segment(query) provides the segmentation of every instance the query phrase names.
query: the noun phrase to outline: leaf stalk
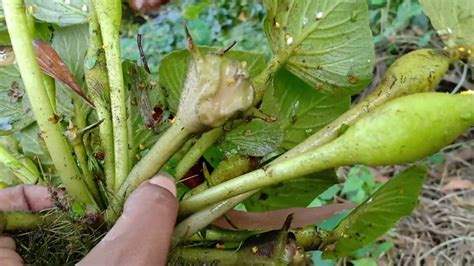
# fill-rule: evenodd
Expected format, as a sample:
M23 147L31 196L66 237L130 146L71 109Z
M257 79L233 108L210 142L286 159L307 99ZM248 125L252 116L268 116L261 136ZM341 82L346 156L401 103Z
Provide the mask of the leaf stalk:
M129 168L128 161L128 130L127 125L126 92L124 86L124 82L122 69L120 45L120 25L122 14L121 5L121 1L113 0L92 0L96 12L101 31L107 66L110 89L110 95L112 119L115 163L115 189L117 190L128 175Z

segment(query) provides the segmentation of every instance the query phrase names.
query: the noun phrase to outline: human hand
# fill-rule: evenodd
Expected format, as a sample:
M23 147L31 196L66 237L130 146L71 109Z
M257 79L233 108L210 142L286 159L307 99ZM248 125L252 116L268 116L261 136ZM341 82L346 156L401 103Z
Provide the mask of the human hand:
M52 207L52 202L50 193L46 187L27 185L23 185L0 190L0 210L5 211L39 211ZM23 260L16 252L16 243L12 238L0 235L0 265L9 266L23 265Z
M78 265L166 265L171 238L178 211L178 202L176 198L176 189L174 180L163 175L159 175L144 183L132 193L125 204L123 213L112 228L102 240ZM52 202L47 188L36 186L20 186L0 191L0 210L27 210L36 211L51 207ZM22 260L15 250L15 242L10 237L0 237L0 265L22 265Z

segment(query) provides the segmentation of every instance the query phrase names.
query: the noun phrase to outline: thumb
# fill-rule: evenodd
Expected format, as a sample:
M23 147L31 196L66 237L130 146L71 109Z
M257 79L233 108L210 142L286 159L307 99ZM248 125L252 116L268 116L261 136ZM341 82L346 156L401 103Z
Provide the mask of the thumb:
M178 203L176 197L176 188L174 180L164 175L159 175L145 182L137 189L132 193L125 204L123 213L108 234L102 240L78 265L165 265L166 263L172 234L176 220L178 209Z

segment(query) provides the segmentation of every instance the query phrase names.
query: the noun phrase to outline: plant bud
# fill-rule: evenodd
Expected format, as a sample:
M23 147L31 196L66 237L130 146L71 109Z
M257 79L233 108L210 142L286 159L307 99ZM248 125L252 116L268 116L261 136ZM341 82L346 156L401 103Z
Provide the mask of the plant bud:
M249 73L244 64L238 61L227 58L223 55L211 54L201 57L196 50L192 50L193 55L193 59L190 64L187 76L182 93L177 114L178 120L184 127L194 132L198 132L207 128L218 127L222 125L230 118L240 111L244 111L250 107L254 98L254 90L250 83L249 77Z

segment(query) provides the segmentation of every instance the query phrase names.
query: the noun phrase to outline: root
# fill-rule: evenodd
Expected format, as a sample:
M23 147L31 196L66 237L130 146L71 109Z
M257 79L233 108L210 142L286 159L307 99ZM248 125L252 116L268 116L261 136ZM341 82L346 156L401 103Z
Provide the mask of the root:
M83 258L100 240L105 235L105 226L94 227L90 225L85 221L72 219L68 213L61 212L58 210L53 210L47 215L57 215L57 218L50 224L44 225L33 231L23 232L16 232L13 236L17 243L17 251L23 259L26 265L73 265Z

